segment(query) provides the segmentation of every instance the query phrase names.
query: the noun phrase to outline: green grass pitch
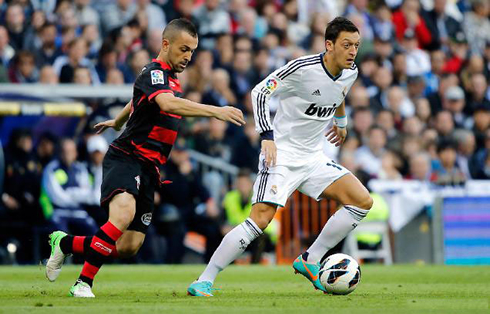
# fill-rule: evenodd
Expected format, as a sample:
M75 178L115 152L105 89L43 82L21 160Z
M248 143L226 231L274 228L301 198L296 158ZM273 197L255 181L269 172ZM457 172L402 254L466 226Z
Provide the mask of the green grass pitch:
M51 283L44 278L44 267L0 267L0 313L83 313L87 314L106 313L219 313L233 314L238 313L329 313L333 314L352 313L473 313L490 313L490 267L463 267L400 265L388 267L379 265L362 265L362 278L357 290L346 296L324 295L316 290L300 275L294 275L291 266L230 266L219 277L214 287L222 289L215 292L215 298L195 298L186 295L186 287L203 271L204 265L177 266L115 265L107 265L102 268L98 276L93 290L96 295L96 299L76 299L66 296L77 276L81 266L65 266L57 282Z

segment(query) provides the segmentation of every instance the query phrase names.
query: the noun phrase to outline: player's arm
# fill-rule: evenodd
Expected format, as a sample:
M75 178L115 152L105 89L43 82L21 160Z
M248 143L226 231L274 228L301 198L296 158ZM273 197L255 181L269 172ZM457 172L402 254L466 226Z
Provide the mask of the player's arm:
M162 111L182 116L198 117L214 117L221 120L233 123L239 126L245 124L243 113L238 109L230 106L222 107L201 104L183 98L175 97L172 93L168 93L159 93L154 99Z
M285 90L285 81L280 79L279 74L286 69L287 65L275 71L257 85L254 88L251 93L251 97L254 115L255 125L256 131L260 134L261 140L261 152L264 153L266 165L270 166L274 166L276 162L277 150L274 140L273 129L270 117L269 100L273 94L277 94Z
M327 140L333 144L337 147L341 145L344 142L347 135L347 119L345 109L345 100L336 110L334 116L334 123L331 129L327 132L326 137L327 135Z
M108 120L103 122L101 122L95 125L94 128L97 129L97 134L99 134L103 132L108 128L113 128L117 131L119 131L129 118L131 110L132 103L131 99L126 105L118 114L115 119Z

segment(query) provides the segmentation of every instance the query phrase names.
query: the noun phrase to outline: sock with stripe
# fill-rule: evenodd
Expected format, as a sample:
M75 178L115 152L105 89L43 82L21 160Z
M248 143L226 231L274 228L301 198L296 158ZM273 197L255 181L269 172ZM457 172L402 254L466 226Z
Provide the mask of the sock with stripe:
M345 205L332 216L330 218L313 244L308 249L306 254L308 263L318 263L326 253L348 235L367 214L370 210L366 210L350 205Z
M250 217L241 224L232 229L223 239L221 243L214 253L204 271L199 278L198 281L208 281L213 282L218 274L222 270L242 254L248 245L254 240L262 234L262 231Z
M92 242L93 236L78 236L68 235L61 239L60 244L61 251L65 254L84 255L88 250ZM117 249L115 249L111 252L110 256L114 258L118 257Z
M112 254L116 249L116 242L122 234L123 232L121 231L110 222L109 221L101 227L97 233L93 236L89 246L85 252L85 262L78 280L80 280L92 286L94 278L101 266L106 262L112 258Z

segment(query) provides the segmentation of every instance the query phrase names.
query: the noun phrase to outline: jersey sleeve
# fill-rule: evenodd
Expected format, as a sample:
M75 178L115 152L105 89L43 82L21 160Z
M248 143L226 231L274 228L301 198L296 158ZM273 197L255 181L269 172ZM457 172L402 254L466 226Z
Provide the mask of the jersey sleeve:
M255 128L258 133L260 133L262 139L273 140L273 130L270 118L269 101L272 95L278 95L287 91L292 81L297 76L297 72L291 72L291 63L289 63L278 69L265 78L265 79L255 86L251 93L251 97L253 108L255 124Z
M174 93L171 89L169 84L168 73L166 70L158 69L147 69L142 72L137 78L135 83L135 87L141 90L145 94L149 101L152 101L158 94L163 93Z

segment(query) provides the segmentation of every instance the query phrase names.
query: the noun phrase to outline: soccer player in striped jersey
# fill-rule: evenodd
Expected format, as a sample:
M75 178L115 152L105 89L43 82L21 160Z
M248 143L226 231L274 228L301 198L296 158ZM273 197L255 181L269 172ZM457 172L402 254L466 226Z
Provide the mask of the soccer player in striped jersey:
M55 281L59 275L65 257L70 254L79 254L84 256L85 260L80 276L70 290L70 295L76 297L94 297L91 288L95 276L104 263L116 257L129 257L135 255L143 243L147 229L151 222L154 203L154 193L156 186L163 183L160 179L159 167L166 163L177 136L178 128L183 116L194 116L213 117L239 125L244 124L243 114L239 109L231 107L219 107L200 104L181 98L182 92L177 74L184 71L198 44L197 32L193 24L185 19L175 19L168 24L162 34L162 45L159 55L144 67L136 79L133 89L133 98L115 119L99 123L96 127L101 131L109 127L118 129L128 122L124 131L111 145L103 160L103 180L101 188L101 206L109 210L109 219L92 237L72 236L60 231L53 232L50 236L51 254L46 266L46 277L51 281Z
M212 286L217 274L241 254L252 241L260 236L273 218L278 206L285 206L288 197L297 189L303 193L318 200L325 198L337 200L342 206L329 220L314 243L294 261L293 266L296 272L305 276L317 289L325 291L319 280L320 261L325 254L345 237L366 216L373 202L367 190L354 175L325 155L323 151L324 137L337 146L342 144L347 134L344 98L355 81L358 73L354 60L357 54L360 41L360 34L356 26L350 21L342 17L337 17L328 24L325 33L325 52L296 59L275 71L253 89L252 96L256 129L261 135L261 150L258 175L254 187L252 199L253 206L249 218L226 235L202 274L188 289L188 294L196 296L212 296ZM272 95L277 96L280 102L273 124L271 122L268 102Z

